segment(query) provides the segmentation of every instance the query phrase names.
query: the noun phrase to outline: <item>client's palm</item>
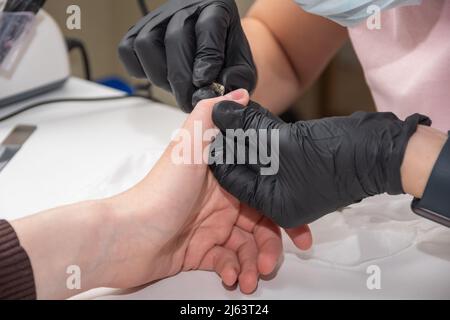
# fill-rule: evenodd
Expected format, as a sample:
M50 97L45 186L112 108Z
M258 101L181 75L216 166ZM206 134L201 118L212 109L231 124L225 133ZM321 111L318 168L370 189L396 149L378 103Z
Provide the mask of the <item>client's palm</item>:
M185 227L179 235L173 238L166 251L162 266L168 267L171 275L183 271L196 269L209 270L217 272L226 285L232 286L238 279L242 292L251 293L256 287L259 274L268 274L274 270L282 250L280 231L274 224L248 207L240 205L238 201L219 186L212 174L208 173L205 179L203 191L193 212L199 212L185 223Z

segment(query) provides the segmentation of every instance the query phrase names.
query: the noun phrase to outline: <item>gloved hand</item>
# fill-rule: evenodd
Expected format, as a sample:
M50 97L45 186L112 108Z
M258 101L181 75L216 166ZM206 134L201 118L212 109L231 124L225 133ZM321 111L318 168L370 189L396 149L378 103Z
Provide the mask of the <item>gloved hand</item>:
M222 187L243 202L257 209L283 227L288 228L310 223L319 218L338 209L360 201L366 197L387 192L394 195L403 193L400 170L408 140L415 131L418 124L430 125L431 121L427 117L417 114L411 116L404 121L399 120L393 113L375 113L359 112L347 117L335 117L309 121L302 121L292 124L285 123L254 102L247 107L225 100L215 106L213 112L213 121L221 131L212 144L210 154L211 168ZM248 154L251 148L262 147L276 152L274 145L278 141L279 162L279 171L273 175L261 175L261 164L248 164ZM245 133L252 129L267 136L268 143L264 144L246 141L247 162L243 164L236 164L236 139L224 132L228 129L243 129ZM235 164L226 164L226 155L230 152L234 152ZM271 134L274 129L279 129L279 141L271 140Z
M174 94L178 104L184 112L190 112L199 100L215 96L214 92L207 89L215 82L225 86L225 93L242 87L252 92L256 84L256 70L249 45L241 25L237 6L233 0L171 0L143 18L126 34L119 47L119 55L128 72L133 76L140 78L147 78L154 84Z

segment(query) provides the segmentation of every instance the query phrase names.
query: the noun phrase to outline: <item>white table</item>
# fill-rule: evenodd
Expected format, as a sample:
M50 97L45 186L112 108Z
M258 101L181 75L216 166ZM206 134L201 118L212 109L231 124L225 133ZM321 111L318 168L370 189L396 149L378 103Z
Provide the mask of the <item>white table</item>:
M271 299L350 298L450 298L450 230L412 215L409 209L409 196L394 197L380 196L365 201L342 213L334 213L312 225L315 241L314 249L306 253L300 253L292 247L289 241L285 241L285 257L276 277L268 281L261 281L255 294L246 297L237 290L225 290L215 274L200 271L185 273L141 289L122 292L106 289L95 289L76 298L135 299ZM110 102L80 103L63 103L39 107L0 124L0 139L4 139L16 124L36 124L38 129L0 175L0 217L14 219L56 206L119 191L127 184L132 184L155 160L169 141L174 130L181 125L186 115L174 108L135 98ZM73 78L60 90L40 98L101 96L121 93L102 86ZM374 264L381 269L381 290L368 290L366 283L368 276L366 268ZM110 179L117 179L118 167L121 173L119 182Z

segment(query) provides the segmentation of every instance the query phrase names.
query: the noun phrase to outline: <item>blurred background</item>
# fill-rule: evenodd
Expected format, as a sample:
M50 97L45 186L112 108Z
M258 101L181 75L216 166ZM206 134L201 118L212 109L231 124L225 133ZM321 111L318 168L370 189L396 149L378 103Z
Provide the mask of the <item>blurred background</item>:
M125 33L136 21L142 17L143 13L138 0L48 0L44 8L53 16L61 27L65 36L81 40L85 47L90 63L91 75L93 80L100 80L112 77L119 77L134 84L140 84L138 80L129 77L119 61L117 53L117 45ZM310 119L326 116L337 115L346 115L358 110L374 110L374 103L365 82L361 67L350 43L347 43L329 65L317 83L293 106L292 110L284 117L289 120ZM66 20L68 16L66 12L68 5L78 5L81 9L81 30L67 30L66 25ZM84 64L82 56L78 50L72 50L71 55L72 74L79 77L85 78ZM170 95L152 86L152 95L162 101L174 106L175 102ZM255 0L236 0L242 16L243 16ZM164 0L150 0L145 2L146 6L151 10L162 4Z

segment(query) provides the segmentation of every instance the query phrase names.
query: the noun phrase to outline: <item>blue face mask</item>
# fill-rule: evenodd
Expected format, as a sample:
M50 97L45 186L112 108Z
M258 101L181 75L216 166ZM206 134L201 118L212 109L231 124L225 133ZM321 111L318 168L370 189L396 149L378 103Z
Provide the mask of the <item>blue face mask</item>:
M319 15L334 21L343 26L348 27L353 26L369 18L374 12L368 8L372 5L377 6L380 10L384 10L399 6L412 5L417 5L421 3L421 0L294 0L298 4L306 11L313 14Z

